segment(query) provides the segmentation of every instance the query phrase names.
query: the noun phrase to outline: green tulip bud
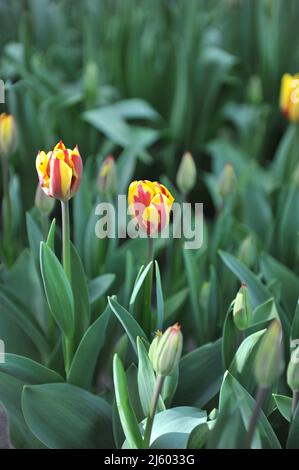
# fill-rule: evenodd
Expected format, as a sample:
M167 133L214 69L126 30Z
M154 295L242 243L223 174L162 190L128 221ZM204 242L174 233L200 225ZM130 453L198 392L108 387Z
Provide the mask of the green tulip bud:
M292 390L294 392L299 392L299 360L295 357L298 355L299 347L298 347L292 352L291 357L287 371L287 382L289 386Z
M240 330L245 330L250 325L252 317L252 308L248 290L247 286L244 282L240 288L235 299L233 309L233 319L236 327Z
M17 127L16 122L13 116L9 114L3 113L0 116L0 156L8 157L15 149L17 142Z
M223 169L219 177L218 182L218 189L219 193L223 199L227 198L230 195L235 191L236 187L236 175L233 166L230 164L226 164Z
M52 211L55 205L56 200L54 198L47 196L40 186L40 184L38 184L35 195L35 205L40 212L44 215L49 215Z
M176 179L178 188L182 194L188 194L194 187L196 182L197 172L195 163L191 153L186 151L183 156L180 163L178 170Z
M151 362L153 365L154 358L156 355L156 354L158 343L162 336L162 332L158 330L155 334L155 337L150 345L148 355Z
M109 155L104 161L101 166L97 181L97 188L100 193L107 195L111 195L115 194L117 186L117 171L115 161L112 155Z
M171 375L177 366L181 356L182 350L183 339L179 324L177 323L169 328L162 334L157 334L150 347L149 353L149 357L155 371L157 375L164 376Z
M254 265L257 256L257 252L255 240L253 236L249 234L242 242L239 249L238 256L239 260L243 262L244 264L250 268Z
M277 381L283 370L284 364L283 360L282 339L282 330L280 321L276 319L271 322L271 323L260 342L255 359L255 377L258 384L261 388L267 388L272 386Z

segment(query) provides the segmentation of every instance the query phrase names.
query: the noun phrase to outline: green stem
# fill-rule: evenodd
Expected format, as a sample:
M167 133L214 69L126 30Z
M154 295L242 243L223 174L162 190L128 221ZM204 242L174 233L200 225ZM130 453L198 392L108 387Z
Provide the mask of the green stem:
M147 419L145 430L144 437L145 448L149 448L152 429L155 415L158 402L161 390L162 389L165 377L160 375L156 376L156 380L151 401L149 415Z
M61 201L62 217L62 255L63 267L66 274L71 283L71 269L70 246L70 226L69 209L69 205L68 201ZM63 340L64 350L64 355L66 376L67 376L71 365L73 348L73 343L71 337L64 336Z
M299 392L297 391L293 391L292 404L292 418L294 417L295 413L299 400Z
M152 265L146 277L144 287L144 299L143 320L142 325L146 334L150 336L151 330L151 294L152 290L153 270L153 265ZM153 238L148 238L147 266L153 259Z
M70 282L71 280L71 270L70 249L70 230L69 207L69 201L61 201L62 217L62 257L64 270Z
M256 394L255 404L249 425L248 431L246 437L246 448L251 448L251 445L254 434L258 421L261 409L267 393L267 388L263 388L259 387Z

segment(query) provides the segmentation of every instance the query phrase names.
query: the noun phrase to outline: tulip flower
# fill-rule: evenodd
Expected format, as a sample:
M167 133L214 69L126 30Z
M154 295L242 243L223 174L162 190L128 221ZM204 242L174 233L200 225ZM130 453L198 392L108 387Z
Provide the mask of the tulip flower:
M235 191L236 185L236 175L233 166L230 164L226 164L223 169L219 177L218 182L218 189L219 193L223 199L227 198L229 196Z
M104 161L101 166L97 181L97 187L98 191L102 194L111 195L116 192L117 178L116 166L115 161L112 155L109 155Z
M166 187L158 182L153 182L146 180L142 180L140 181L134 181L130 184L128 192L128 201L131 214L133 215L140 229L149 235L152 235L166 228L169 223L169 215L174 199L173 197Z
M7 156L12 153L15 148L17 139L17 129L15 120L13 116L5 113L1 113L0 116L0 155Z
M77 146L72 150L66 148L61 140L55 147L54 150L47 153L40 151L37 156L36 161L36 167L39 179L40 185L46 195L50 196L63 201L67 201L74 196L78 189L80 184L82 172L82 160Z
M175 369L179 362L181 355L182 351L183 339L180 326L177 322L175 325L169 327L161 336L160 332L154 339L150 347L149 353L149 357L152 363L154 369L157 374L163 376L171 375Z
M292 75L288 74L284 74L281 81L280 100L280 107L283 113L290 121L295 122L299 122L299 74Z
M252 309L248 289L247 284L243 283L240 288L235 299L233 309L233 319L236 326L240 331L245 330L250 324L252 316Z

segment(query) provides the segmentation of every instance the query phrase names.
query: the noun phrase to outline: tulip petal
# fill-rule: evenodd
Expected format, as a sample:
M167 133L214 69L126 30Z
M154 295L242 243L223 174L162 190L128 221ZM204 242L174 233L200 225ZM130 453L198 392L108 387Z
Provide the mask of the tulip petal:
M50 195L58 199L67 199L69 196L72 177L72 170L64 161L57 158L53 155L51 159L50 168Z

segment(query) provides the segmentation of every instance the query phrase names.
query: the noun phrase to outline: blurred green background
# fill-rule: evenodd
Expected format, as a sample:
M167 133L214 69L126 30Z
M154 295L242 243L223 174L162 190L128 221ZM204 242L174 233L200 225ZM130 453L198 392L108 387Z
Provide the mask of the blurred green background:
M156 179L164 173L173 181L183 151L190 149L201 172L211 169L211 158L218 150L217 144L223 140L222 153L231 145L237 145L246 156L263 164L272 158L286 124L281 117L278 107L280 79L284 72L295 72L299 57L298 30L299 1L292 0L106 0L0 0L1 35L0 40L1 59L0 74L6 85L6 108L16 116L19 128L19 146L13 160L14 169L20 178L24 210L32 206L36 182L34 164L37 150L51 148L61 136L69 147L78 143L84 160L89 156L104 158L109 151L120 158L120 164L126 169L120 189L124 192L132 175ZM208 208L209 198L204 184L198 184L192 195L192 200L205 200ZM143 101L125 101L133 98Z

